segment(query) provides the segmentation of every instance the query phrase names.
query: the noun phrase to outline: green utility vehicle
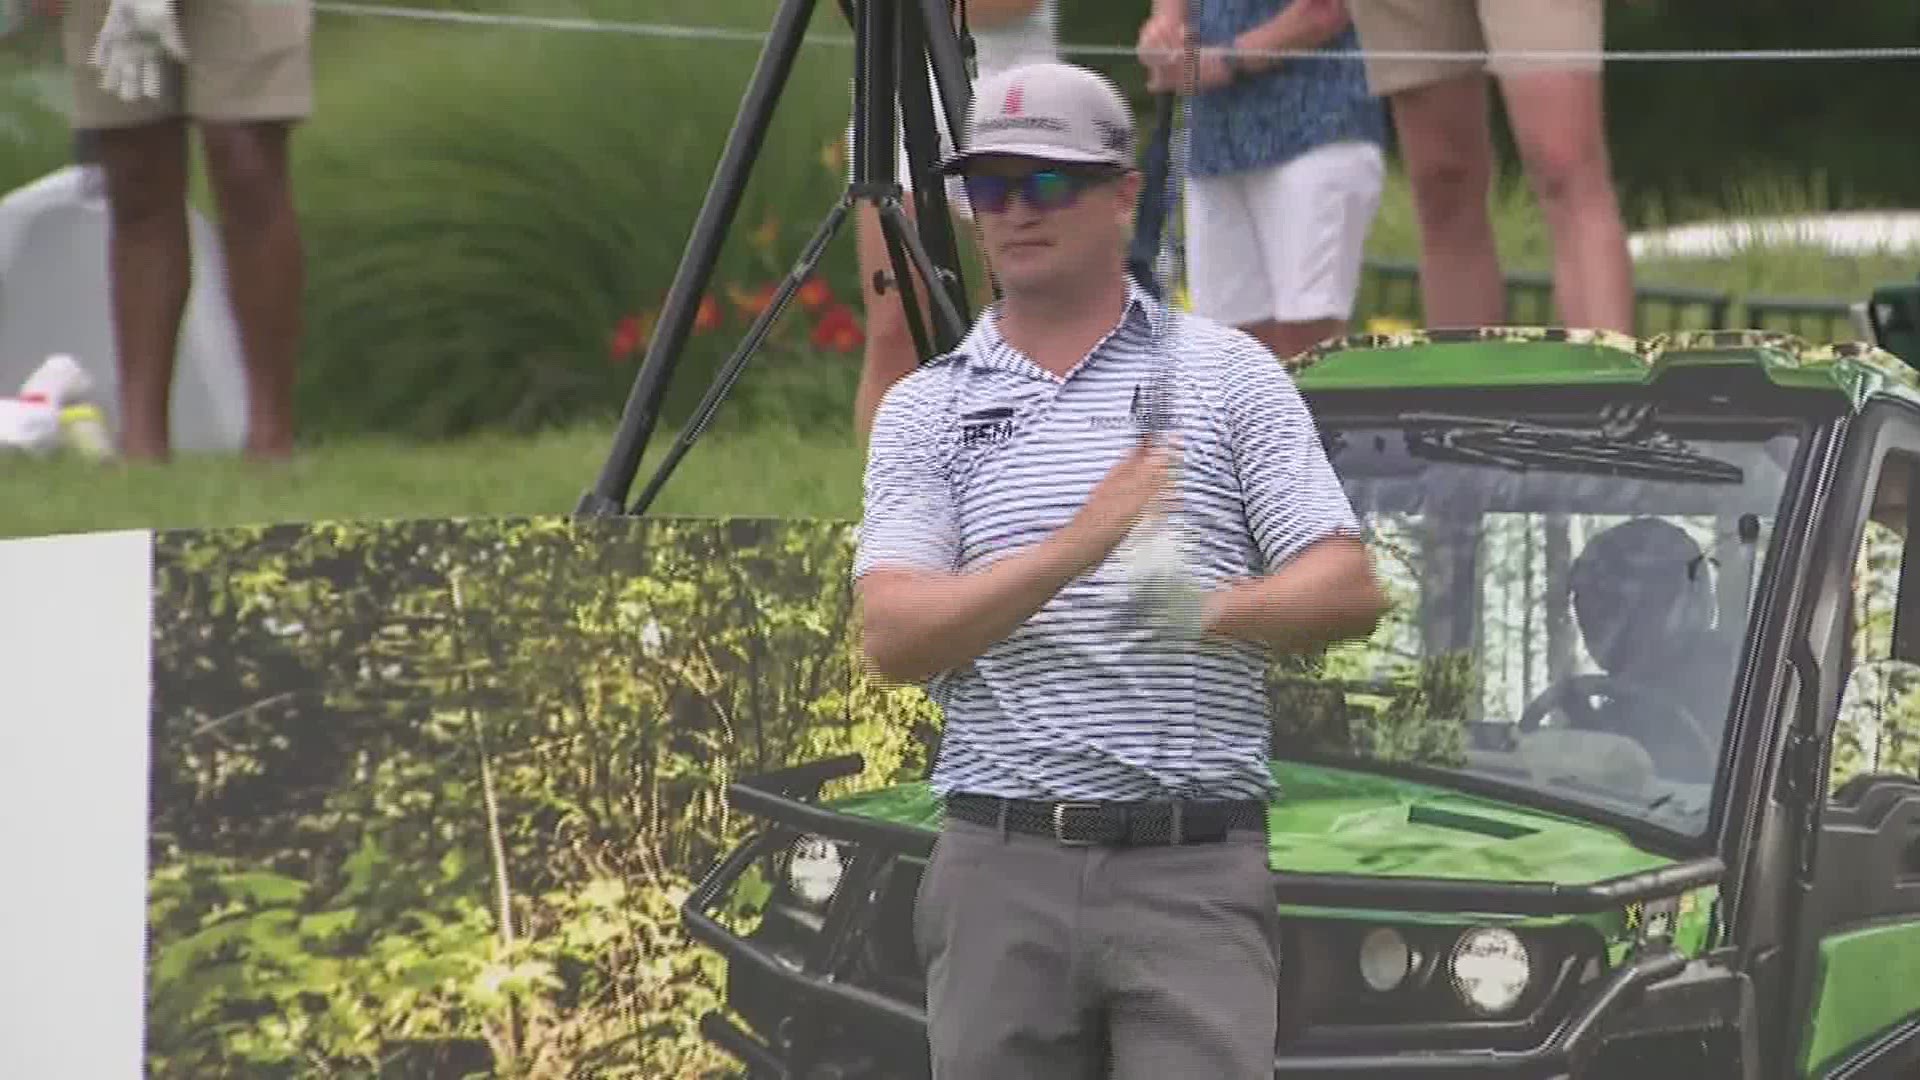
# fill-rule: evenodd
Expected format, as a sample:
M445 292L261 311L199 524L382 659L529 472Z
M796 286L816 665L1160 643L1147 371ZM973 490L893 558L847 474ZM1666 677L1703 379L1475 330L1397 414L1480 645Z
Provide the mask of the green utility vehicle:
M1870 308L1877 344L1814 347L1792 337L1748 331L1683 333L1643 341L1601 333L1503 329L1348 338L1301 357L1294 370L1397 603L1372 639L1272 664L1272 888L1284 921L1276 1076L1920 1077L1920 562L1910 546L1920 502L1920 358L1914 334L1917 288L1877 293ZM731 803L763 826L712 870L682 908L688 930L727 961L727 1007L704 1018L704 1033L761 1077L924 1076L924 986L910 928L917 887L941 814L924 781L821 800L822 785L863 769L857 756L805 764L736 783Z

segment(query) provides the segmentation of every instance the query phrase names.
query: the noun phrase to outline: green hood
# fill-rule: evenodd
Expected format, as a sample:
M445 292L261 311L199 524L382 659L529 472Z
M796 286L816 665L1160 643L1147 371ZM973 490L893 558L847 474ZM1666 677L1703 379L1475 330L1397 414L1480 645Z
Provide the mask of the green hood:
M1271 862L1275 869L1307 873L1331 873L1539 883L1583 884L1666 865L1669 859L1641 851L1616 831L1586 822L1429 785L1341 769L1280 762L1272 767L1282 793L1270 812Z
M1671 860L1638 849L1618 832L1598 825L1430 785L1342 769L1281 761L1271 766L1281 791L1270 812L1271 862L1275 869L1289 871L1538 883L1583 884L1667 865ZM829 801L828 805L839 811L932 830L939 828L939 802L925 782L917 782Z

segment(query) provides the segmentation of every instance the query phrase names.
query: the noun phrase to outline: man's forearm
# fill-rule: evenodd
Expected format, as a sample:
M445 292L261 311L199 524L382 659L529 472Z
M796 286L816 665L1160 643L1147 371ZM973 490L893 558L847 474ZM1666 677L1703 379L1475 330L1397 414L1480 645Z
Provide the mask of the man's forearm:
M1318 542L1273 574L1223 587L1210 598L1207 633L1259 644L1284 652L1310 651L1329 643L1369 637L1389 606L1364 547L1356 538L1344 537Z
M1237 47L1255 51L1285 51L1314 49L1326 43L1344 30L1350 21L1345 5L1338 0L1299 0L1271 19L1244 32L1236 40ZM1281 62L1276 58L1250 58L1253 65L1261 69L1276 66Z
M967 663L1018 628L1087 567L1085 558L1068 534L1062 532L978 571L959 573L883 569L870 572L859 585L863 650L873 667L888 678L904 682L916 682Z

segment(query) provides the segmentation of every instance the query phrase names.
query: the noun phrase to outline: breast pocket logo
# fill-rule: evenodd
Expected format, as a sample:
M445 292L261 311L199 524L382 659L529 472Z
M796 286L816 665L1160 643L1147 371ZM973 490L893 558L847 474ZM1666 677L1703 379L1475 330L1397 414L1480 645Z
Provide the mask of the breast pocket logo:
M999 406L968 412L961 417L961 442L964 447L974 447L1005 442L1012 436L1014 428L1013 407Z

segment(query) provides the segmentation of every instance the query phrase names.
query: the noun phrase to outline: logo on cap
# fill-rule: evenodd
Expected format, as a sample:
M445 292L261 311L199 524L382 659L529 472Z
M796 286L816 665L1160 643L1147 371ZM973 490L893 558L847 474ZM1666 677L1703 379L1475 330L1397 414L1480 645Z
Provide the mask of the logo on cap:
M1003 114L1008 115L1017 115L1021 113L1023 92L1021 85L1015 84L1008 89L1003 102Z

